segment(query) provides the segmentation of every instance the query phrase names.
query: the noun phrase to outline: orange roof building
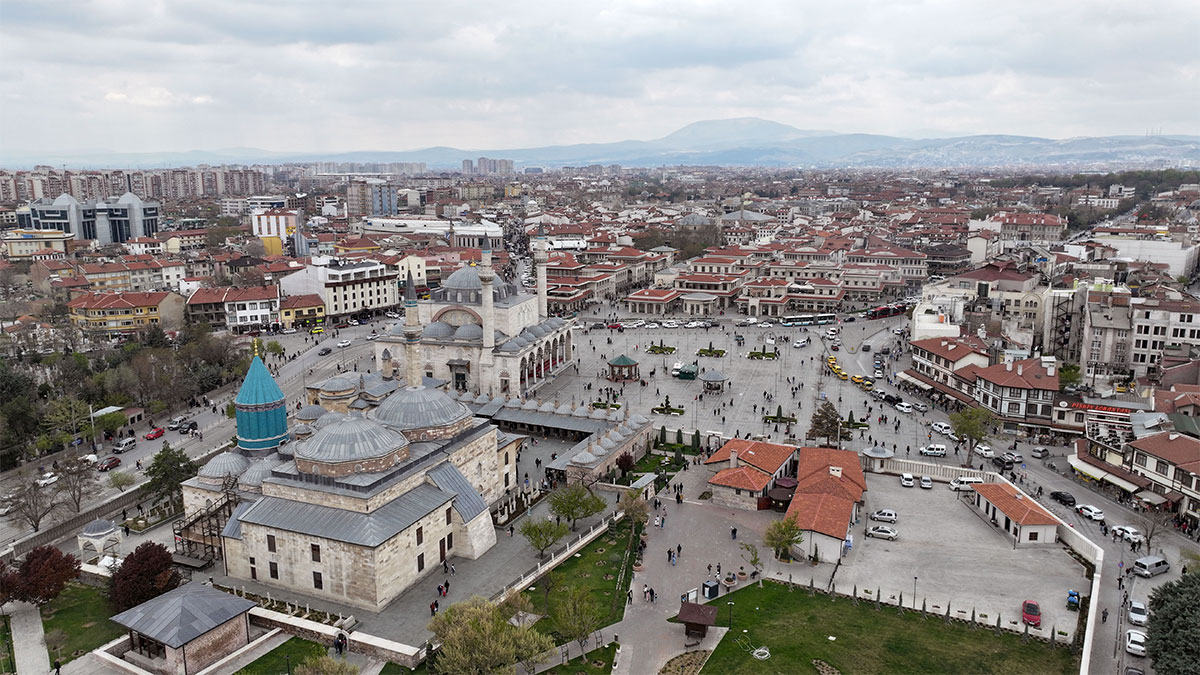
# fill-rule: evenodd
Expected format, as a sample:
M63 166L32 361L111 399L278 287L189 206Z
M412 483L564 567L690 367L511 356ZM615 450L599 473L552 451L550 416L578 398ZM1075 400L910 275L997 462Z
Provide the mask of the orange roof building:
M708 481L713 493L713 503L734 508L757 510L760 506L760 499L764 499L777 478L783 477L794 471L796 449L791 446L732 438L703 463L718 470Z
M1008 482L977 484L973 486L975 494L973 504L988 519L1014 539L1017 546L1055 545L1057 541L1057 528L1060 522L1049 512L1028 495L1022 492Z

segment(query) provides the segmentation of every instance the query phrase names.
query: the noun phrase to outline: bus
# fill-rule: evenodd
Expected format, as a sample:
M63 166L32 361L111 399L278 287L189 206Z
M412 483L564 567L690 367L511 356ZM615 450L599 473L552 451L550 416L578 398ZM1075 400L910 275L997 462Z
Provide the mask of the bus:
M805 324L800 323L803 317L799 315L787 316L781 317L780 325L786 327L800 326Z
M892 304L878 307L868 310L866 318L869 320L889 317L903 314L906 310L905 306L901 304Z
M825 314L817 314L814 318L814 323L817 325L831 324L836 322L836 315L831 313Z
M814 324L814 319L813 315L800 315L798 321L793 325L802 326L808 326Z

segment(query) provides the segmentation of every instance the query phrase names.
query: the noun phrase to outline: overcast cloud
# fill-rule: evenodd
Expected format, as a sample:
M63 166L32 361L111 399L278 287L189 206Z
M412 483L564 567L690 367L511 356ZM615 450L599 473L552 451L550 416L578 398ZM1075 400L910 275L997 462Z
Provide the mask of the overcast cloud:
M657 138L695 120L756 116L810 129L916 136L1003 133L1056 137L1146 133L1200 134L1200 1L1088 2L864 1L809 2L661 1L454 2L95 0L89 2L0 0L0 144L6 152L98 150L151 151L253 147L279 151L399 150L441 145L469 148L499 148Z

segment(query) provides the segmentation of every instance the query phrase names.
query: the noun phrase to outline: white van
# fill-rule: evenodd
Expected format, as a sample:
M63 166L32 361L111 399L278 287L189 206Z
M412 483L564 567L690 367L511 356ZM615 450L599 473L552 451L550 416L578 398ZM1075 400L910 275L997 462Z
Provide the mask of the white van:
M678 376L683 366L682 362L677 362L672 365L671 376Z
M137 443L136 438L130 437L126 437L116 442L111 450L116 454L121 454L126 452L135 448Z
M934 422L930 425L932 430L941 434L947 434L952 432L952 427L948 423L942 422Z
M951 480L949 484L949 488L954 491L971 490L973 485L984 483L983 479L977 477L961 476Z
M1141 577L1152 577L1165 572L1169 571L1169 564L1163 558L1155 556L1147 556L1134 561L1133 572Z
M895 409L899 412L907 414L912 413L913 409L912 405L906 402L900 402L895 405Z

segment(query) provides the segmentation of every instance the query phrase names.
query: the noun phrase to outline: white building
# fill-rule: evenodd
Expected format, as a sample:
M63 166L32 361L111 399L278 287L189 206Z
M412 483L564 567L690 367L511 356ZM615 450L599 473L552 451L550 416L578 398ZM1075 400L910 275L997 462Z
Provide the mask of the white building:
M313 259L312 264L281 279L280 284L286 295L318 294L324 300L326 315L331 318L339 318L391 308L399 303L398 271L396 266L372 260L350 262L332 258L318 257Z

